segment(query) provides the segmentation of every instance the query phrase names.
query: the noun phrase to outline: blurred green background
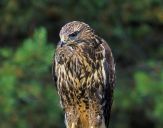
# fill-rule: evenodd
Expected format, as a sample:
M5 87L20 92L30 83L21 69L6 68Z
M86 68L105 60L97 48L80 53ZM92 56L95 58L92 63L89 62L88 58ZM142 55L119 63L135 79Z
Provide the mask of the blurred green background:
M77 20L83 21L89 24L102 37L108 42L113 51L116 63L116 74L117 78L111 120L110 128L163 128L163 47L163 0L86 0L4 0L0 0L0 128L64 128L64 117L60 107L57 93L53 84L51 72L51 64L56 45L59 40L58 34L61 26L70 21Z

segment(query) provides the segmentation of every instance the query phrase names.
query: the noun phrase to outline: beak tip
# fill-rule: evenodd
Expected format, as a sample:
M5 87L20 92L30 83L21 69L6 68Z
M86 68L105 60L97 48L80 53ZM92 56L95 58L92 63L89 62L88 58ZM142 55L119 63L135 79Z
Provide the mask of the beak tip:
M60 41L59 43L62 48L65 43L64 41Z

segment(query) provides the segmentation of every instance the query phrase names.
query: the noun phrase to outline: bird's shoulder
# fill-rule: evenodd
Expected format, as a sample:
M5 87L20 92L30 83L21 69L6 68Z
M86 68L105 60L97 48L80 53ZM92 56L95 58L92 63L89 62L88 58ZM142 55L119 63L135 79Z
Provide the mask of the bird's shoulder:
M114 83L115 79L115 63L114 59L113 54L110 47L107 42L103 39L100 40L102 40L102 44L101 42L100 46L103 50L103 59L105 63L107 63L108 66L107 67L105 70L109 71L108 72L109 79L108 77L109 81L109 83Z

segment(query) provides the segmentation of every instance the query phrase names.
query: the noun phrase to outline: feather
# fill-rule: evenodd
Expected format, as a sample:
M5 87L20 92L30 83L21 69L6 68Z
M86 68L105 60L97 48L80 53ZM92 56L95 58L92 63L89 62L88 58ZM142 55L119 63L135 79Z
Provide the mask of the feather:
M69 23L62 27L60 33L60 37L62 41L64 41L63 45L58 45L53 62L52 70L53 78L57 86L58 93L60 97L61 104L64 110L65 114L65 120L67 128L108 128L112 102L114 85L115 77L115 68L114 59L110 48L108 45L103 39L96 35L94 31L86 24L78 21L74 21Z

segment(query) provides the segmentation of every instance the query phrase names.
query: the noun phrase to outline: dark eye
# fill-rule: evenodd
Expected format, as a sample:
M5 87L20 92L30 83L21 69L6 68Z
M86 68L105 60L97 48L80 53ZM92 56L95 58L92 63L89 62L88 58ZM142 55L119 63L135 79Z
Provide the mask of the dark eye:
M73 38L77 36L79 32L77 31L76 31L68 36L71 38Z

